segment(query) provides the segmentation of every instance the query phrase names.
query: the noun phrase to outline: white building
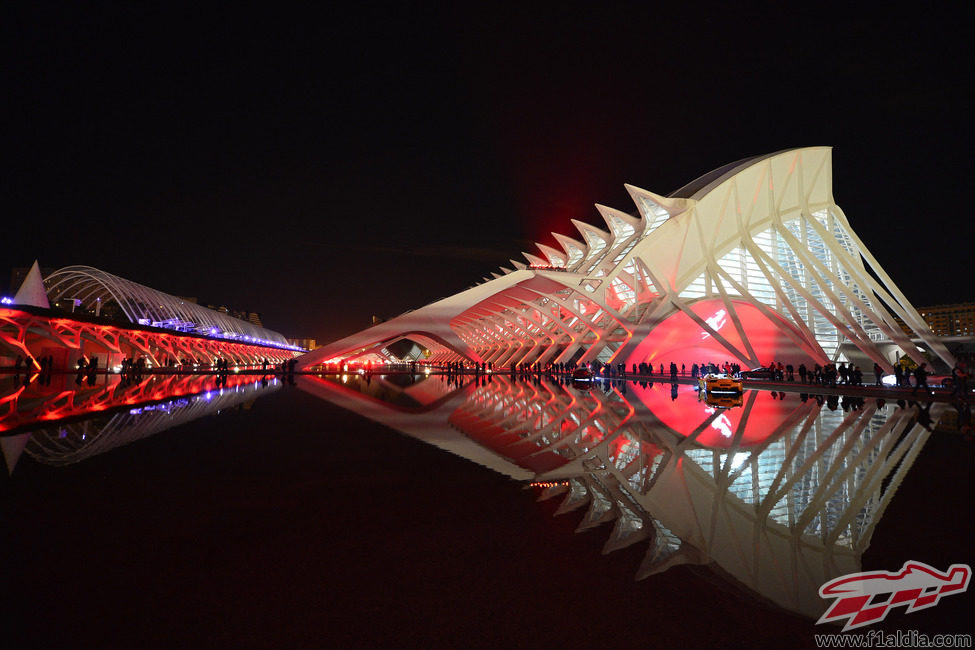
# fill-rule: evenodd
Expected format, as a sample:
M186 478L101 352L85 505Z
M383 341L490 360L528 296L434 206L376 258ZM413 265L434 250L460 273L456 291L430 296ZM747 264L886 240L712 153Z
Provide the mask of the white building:
M301 367L341 360L395 361L387 346L407 338L430 350L431 363L465 359L495 364L577 362L658 363L733 362L751 368L774 361L807 364L847 361L869 368L876 362L888 372L901 355L948 369L955 361L862 242L833 198L830 147L809 147L750 158L714 170L666 197L626 185L638 209L635 215L597 204L607 227L605 231L574 220L579 236L555 234L559 249L539 244L538 251L476 286L329 344L302 358ZM895 318L907 324L920 339L908 339Z

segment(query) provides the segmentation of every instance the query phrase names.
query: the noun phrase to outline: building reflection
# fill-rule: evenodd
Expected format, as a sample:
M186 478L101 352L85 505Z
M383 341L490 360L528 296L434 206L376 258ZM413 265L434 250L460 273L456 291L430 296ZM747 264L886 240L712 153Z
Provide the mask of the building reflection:
M537 486L543 499L561 499L557 513L581 512L580 531L612 523L603 553L643 543L646 549L636 577L645 578L679 564L706 565L732 582L776 605L815 618L825 609L817 589L831 578L860 570L860 560L884 511L929 435L928 425L940 419L947 405L899 406L875 400L750 391L730 398L703 400L689 384L614 382L580 386L543 379L518 380L506 375L469 376L356 374L296 379L303 390L390 427L513 478ZM7 382L0 404L0 444L10 472L23 452L44 465L68 465L221 410L242 406L281 386L279 379L237 375L151 375L134 382L106 376L94 386Z
M415 378L398 392L392 383L377 384L362 377L299 379L299 387L369 418L511 476L539 486L542 498L562 498L558 513L584 509L579 531L613 523L604 554L642 541L648 547L636 577L644 578L680 563L706 564L729 580L776 605L810 617L819 617L826 603L818 596L819 586L831 578L860 570L860 559L882 514L930 433L924 425L939 419L945 404L928 405L919 419L919 407L890 405L874 400L748 391L739 399L724 403L701 401L693 387L685 384L607 383L590 390L550 381L522 381L501 375L480 378L457 389L438 378Z
M66 384L53 389L37 382L24 387L18 382L9 382L0 401L0 445L10 473L23 453L44 464L63 465L75 463L221 410L247 405L258 397L280 388L281 382L278 378L247 375L150 375L138 381L130 381L118 376L102 376L94 386Z

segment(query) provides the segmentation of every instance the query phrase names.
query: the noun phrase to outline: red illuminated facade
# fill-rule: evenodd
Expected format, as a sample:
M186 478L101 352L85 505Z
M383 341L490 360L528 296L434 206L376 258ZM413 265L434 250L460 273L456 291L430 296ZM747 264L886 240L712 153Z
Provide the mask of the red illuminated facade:
M0 308L0 358L4 366L14 366L16 356L28 359L35 370L39 368L38 359L51 356L56 369L70 371L76 368L78 360L90 360L97 357L99 368L115 368L125 358L144 358L150 368L192 365L208 368L220 358L238 367L260 366L266 358L271 364L295 357L295 351L174 332L169 332L149 327L113 325L59 316L46 310L26 308Z

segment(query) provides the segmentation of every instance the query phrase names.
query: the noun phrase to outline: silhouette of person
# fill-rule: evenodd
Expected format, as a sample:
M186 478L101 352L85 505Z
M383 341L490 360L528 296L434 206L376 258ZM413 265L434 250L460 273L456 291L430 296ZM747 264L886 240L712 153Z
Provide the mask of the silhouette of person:
M915 385L912 391L912 395L916 392L918 388L923 388L926 393L933 394L929 388L927 382L927 378L928 374L926 368L926 363L923 363L914 370Z

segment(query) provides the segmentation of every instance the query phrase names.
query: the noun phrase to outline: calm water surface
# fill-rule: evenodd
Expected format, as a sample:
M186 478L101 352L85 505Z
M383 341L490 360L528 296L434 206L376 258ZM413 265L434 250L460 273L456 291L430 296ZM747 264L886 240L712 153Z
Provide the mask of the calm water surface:
M971 445L948 433L930 434L917 423L918 408L849 398L832 400L749 391L738 401L700 401L692 386L613 384L589 389L545 381L395 376L279 379L233 376L219 382L216 377L149 377L125 386L104 378L91 387L59 377L48 387L4 380L3 449L9 470L3 481L4 562L14 647L307 647L357 646L570 647L646 644L698 647L811 646L824 603L814 591L824 579L862 568L892 570L913 558L943 569L953 563L971 563ZM936 609L909 615L894 610L882 628L971 633L969 593L944 599Z

